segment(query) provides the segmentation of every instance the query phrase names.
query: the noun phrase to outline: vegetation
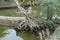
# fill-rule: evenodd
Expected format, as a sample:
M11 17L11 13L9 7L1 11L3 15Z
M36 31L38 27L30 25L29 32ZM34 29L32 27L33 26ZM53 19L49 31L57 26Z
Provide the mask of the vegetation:
M0 16L10 16L14 17L17 16L15 17L23 16L20 14L18 14L18 9L16 8L10 8L12 9L8 9L0 10Z
M4 33L4 30L6 30L5 26L4 29L2 25L2 28L0 25L0 37L3 37L7 34L9 33Z
M32 6L32 11L31 14L29 14L29 16L27 18L29 17L32 17L32 20L36 21L36 25L38 23L39 24L39 27L38 28L33 28L33 26L29 28L34 29L35 31L37 30L37 31L39 30L40 31L40 29L38 29L38 28L41 28L41 30L43 30L45 33L46 29L49 29L49 32L53 33L55 31L55 27L56 25L55 25L55 21L53 20L55 16L55 18L60 17L60 5L59 5L60 4L60 1L59 0L45 0L45 1L44 0L19 0L20 3L21 3L21 5L23 5L23 6L25 9L28 9L29 6ZM3 11L2 10L0 11L0 15L3 15L3 16L23 16L19 14L16 14L16 11L18 11L17 8L16 9L10 9L6 11L6 10L4 10ZM8 2L9 0L0 0L0 2ZM25 6L25 5L28 5L28 6ZM10 12L9 10L11 10ZM41 27L41 25L43 26ZM3 13L1 14L1 13ZM26 27L26 28L28 28ZM9 11L9 12L8 12ZM28 19L27 19L28 20ZM31 21L30 21L31 22ZM33 21L32 21L33 22ZM31 23L32 24L32 23ZM30 26L30 25L29 25ZM25 30L25 29L24 29ZM37 29L38 29L38 30ZM47 34L46 35L47 35Z

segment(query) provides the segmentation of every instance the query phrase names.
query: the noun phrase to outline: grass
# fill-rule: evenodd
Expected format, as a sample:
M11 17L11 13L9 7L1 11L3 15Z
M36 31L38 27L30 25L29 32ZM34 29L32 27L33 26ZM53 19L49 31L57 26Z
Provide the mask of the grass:
M21 14L15 13L19 11L17 8L10 8L12 9L7 9L1 10L0 8L0 16L11 16L15 17L22 16ZM34 16L32 15L36 16L40 16L41 11L39 6L33 6L31 16ZM46 14L44 12L42 16L46 16ZM25 6L25 8L26 8L26 7Z
M0 16L10 16L14 17L23 16L21 14L15 13L19 10L17 8L13 9L15 8L11 9L8 9L0 10Z

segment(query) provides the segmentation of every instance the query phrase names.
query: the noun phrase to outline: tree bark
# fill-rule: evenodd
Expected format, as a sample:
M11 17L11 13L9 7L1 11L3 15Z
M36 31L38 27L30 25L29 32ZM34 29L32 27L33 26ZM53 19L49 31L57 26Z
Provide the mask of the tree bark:
M26 18L24 17L14 17L4 16L0 16L0 25L9 25L7 26L11 25L9 26L14 26L15 24L19 22L19 21L26 20ZM60 17L59 17L56 19L60 19ZM53 20L55 20L54 18ZM13 25L13 24L14 24L14 25Z
M0 25L9 26L16 26L17 25L19 21L25 20L25 17L12 17L4 16L0 16Z

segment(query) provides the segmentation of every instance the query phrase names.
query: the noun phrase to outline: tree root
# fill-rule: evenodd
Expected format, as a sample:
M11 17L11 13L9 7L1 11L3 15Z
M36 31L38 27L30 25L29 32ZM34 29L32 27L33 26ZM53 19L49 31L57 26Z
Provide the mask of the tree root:
M22 20L22 21L18 23L20 24L16 27L17 29L18 30L22 31L26 31L30 32L28 31L33 32L41 32L40 36L42 36L41 39L46 39L48 37L50 37L48 36L52 33L50 32L55 32L51 30L55 28L51 28L51 26L47 24L36 24L36 22L34 22L29 19L29 23L28 20Z

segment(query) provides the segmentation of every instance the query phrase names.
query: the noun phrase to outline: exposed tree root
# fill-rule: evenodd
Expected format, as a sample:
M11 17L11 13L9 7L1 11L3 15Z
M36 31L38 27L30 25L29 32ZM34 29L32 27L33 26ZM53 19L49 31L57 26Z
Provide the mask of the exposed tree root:
M39 23L35 21L30 18L29 15L31 12L31 6L27 9L29 10L26 10L20 6L20 5L17 0L14 0L14 1L16 4L19 10L26 18L27 19L20 22L19 23L19 24L16 28L19 30L26 31L37 32L41 32L41 37L42 35L41 40L45 39L44 40L49 36L49 35L52 30L51 31L52 27L50 25L46 24L37 24Z
M34 32L38 32L41 37L41 39L47 39L45 38L49 37L49 35L53 33L55 29L56 28L54 28L47 24L38 24L40 25L34 23L36 22L33 22L32 24L31 20L28 24L27 21L28 20L21 20L23 21L18 23L20 23L17 28L18 30L23 31L27 31ZM30 24L29 25L29 23L30 23ZM54 30L53 31L53 29L54 29ZM40 32L41 32L41 33L40 34Z

